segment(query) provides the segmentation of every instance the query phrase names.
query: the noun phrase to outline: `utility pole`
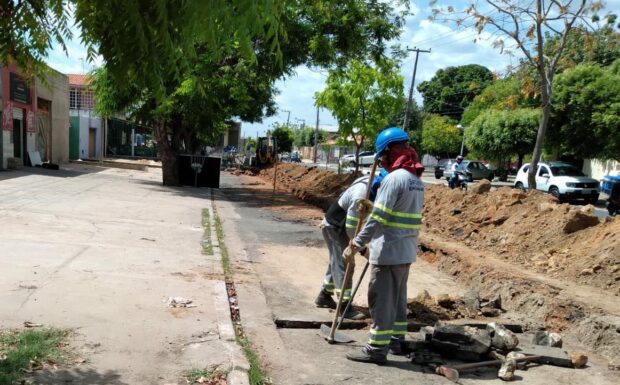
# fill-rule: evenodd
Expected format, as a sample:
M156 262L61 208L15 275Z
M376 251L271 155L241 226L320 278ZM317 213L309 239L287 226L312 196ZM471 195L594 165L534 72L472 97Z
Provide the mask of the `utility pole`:
M318 141L319 123L319 107L317 107L316 124L316 126L314 138L314 157L313 161L316 165L317 161Z
M430 53L432 49L426 50L422 50L415 47L412 49L407 48L407 50L411 52L416 52L415 62L414 66L412 79L410 87L408 99L406 107L405 115L403 125L403 130L405 130L406 132L410 119L413 93L416 74L418 61L419 53Z
M289 127L289 123L291 111L289 110L282 110L282 112L286 112L288 113L287 117L286 126Z

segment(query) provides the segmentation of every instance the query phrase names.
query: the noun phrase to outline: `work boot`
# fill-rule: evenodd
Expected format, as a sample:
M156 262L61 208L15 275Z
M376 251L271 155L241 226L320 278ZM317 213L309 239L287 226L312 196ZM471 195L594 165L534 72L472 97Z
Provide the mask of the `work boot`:
M405 355L404 351L403 353L402 343L404 343L404 340L396 339L391 339L389 346L389 354L402 356L400 355Z
M361 320L366 318L365 314L359 311L355 310L353 306L350 306L346 313L343 314L343 318L354 320ZM345 310L348 303L349 302L343 302L341 306L341 313Z
M368 363L383 364L387 362L387 358L386 355L378 353L374 353L368 350L366 346L359 352L347 353L345 357L349 360L357 362Z
M337 305L335 301L333 299L331 295L323 290L321 290L321 291L315 300L315 305L318 307L323 308L327 308L336 309Z

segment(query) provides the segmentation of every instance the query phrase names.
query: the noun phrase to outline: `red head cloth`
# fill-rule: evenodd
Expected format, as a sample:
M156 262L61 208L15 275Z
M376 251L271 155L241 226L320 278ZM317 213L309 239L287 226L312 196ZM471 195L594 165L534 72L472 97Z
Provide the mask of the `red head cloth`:
M402 168L410 172L418 177L421 177L424 170L424 168L419 162L418 156L415 150L410 147L404 148L400 146L393 146L388 153L387 161L382 162L382 165L389 173L397 169Z

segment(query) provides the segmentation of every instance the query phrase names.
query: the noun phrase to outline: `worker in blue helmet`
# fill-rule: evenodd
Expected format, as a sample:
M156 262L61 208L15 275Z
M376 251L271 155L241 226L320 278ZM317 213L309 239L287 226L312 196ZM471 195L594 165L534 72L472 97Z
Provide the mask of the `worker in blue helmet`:
M342 253L355 233L356 228L359 221L365 219L360 212L358 203L365 198L369 176L364 176L354 181L327 210L321 225L322 234L329 250L329 261L327 271L324 276L321 290L315 301L315 306L335 309L337 305L331 295L335 294L342 297L343 304L340 309L346 309L348 301L351 301L351 281L347 282L343 293L340 292L345 271L345 264L342 258ZM370 202L374 200L383 178L388 174L386 170L381 169L378 176L374 176L370 192ZM365 319L365 314L358 311L351 306L343 316L349 319Z
M357 251L367 247L371 273L368 291L368 303L372 321L369 340L361 351L347 354L348 359L359 362L380 363L387 362L387 353L402 354L401 345L407 330L407 283L410 265L416 260L417 239L421 224L424 195L424 186L420 178L424 169L418 160L418 154L408 145L409 137L401 128L393 127L381 131L376 140L377 159L389 174L382 181L375 200L372 211L367 221L355 238L351 240L343 255L345 262L350 262Z

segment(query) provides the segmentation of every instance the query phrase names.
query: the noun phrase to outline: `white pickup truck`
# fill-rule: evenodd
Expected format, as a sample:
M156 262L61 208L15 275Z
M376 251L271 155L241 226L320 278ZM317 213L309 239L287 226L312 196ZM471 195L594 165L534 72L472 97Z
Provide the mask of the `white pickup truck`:
M359 166L370 166L374 163L375 154L373 151L361 151L359 154ZM348 154L343 156L340 161L343 166L347 167L355 167L357 162L356 163L355 154Z

